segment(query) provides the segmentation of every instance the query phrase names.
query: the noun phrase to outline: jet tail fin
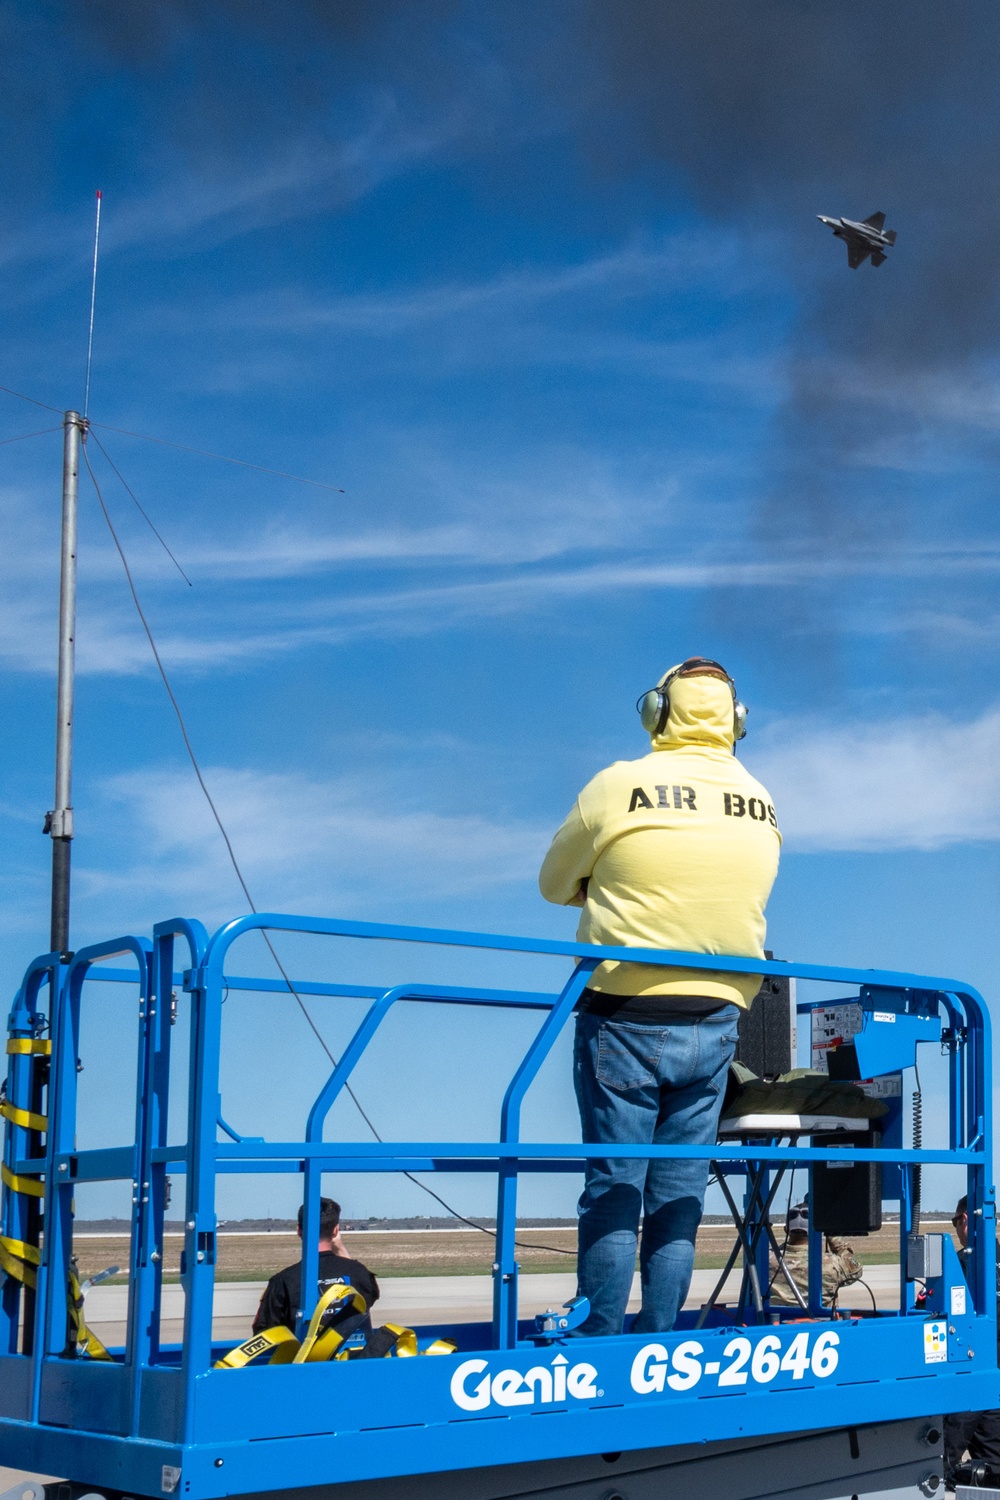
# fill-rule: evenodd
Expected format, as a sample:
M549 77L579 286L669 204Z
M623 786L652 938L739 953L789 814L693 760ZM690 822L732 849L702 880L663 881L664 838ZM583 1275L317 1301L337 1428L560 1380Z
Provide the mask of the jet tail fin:
M877 249L873 249L871 252L871 262L873 266L879 266L887 259L886 255L881 251Z
M885 233L885 238L889 243L894 245L896 241L896 230L887 230Z
M884 212L875 212L862 222L880 231L882 230L884 225L886 216Z

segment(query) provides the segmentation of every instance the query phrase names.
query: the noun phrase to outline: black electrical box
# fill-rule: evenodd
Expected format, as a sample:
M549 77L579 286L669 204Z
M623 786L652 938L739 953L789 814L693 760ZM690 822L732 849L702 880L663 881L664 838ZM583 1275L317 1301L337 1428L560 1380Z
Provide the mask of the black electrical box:
M831 1161L813 1163L810 1200L812 1225L817 1230L831 1236L862 1235L880 1230L882 1222L882 1183L880 1162ZM838 1133L814 1136L811 1144L816 1148L856 1147L878 1149L881 1144L881 1131L873 1128L858 1134Z
M735 1059L760 1078L773 1079L791 1069L793 1065L792 1052L791 985L789 978L765 976L749 1011L741 1011L738 1024L738 1038Z

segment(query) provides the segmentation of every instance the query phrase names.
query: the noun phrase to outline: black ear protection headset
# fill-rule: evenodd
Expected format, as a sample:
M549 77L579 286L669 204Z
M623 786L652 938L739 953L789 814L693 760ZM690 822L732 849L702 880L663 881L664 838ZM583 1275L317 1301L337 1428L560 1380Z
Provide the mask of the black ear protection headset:
M733 723L734 740L741 740L746 734L747 707L739 700L734 681L719 663L711 659L692 657L670 670L661 686L652 689L641 695L636 704L643 726L652 737L659 737L665 729L670 709L669 688L672 681L682 674L697 675L695 668L712 669L723 674L732 691L734 716Z

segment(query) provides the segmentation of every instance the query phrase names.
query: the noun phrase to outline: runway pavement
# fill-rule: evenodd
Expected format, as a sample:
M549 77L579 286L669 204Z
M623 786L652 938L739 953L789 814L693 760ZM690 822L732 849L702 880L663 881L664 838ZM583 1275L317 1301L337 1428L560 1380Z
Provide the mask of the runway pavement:
M492 1316L492 1277L483 1275L383 1278L380 1283L381 1297L374 1310L375 1323L389 1321L409 1326L440 1323L486 1321ZM215 1291L213 1330L218 1339L239 1339L248 1336L265 1282L219 1283ZM127 1297L126 1286L94 1287L86 1301L87 1322L106 1344L124 1344ZM576 1283L574 1274L522 1274L519 1284L519 1306L522 1317L530 1317L548 1308L559 1308L575 1294ZM895 1306L898 1294L898 1266L870 1266L864 1277L879 1307ZM183 1324L183 1290L178 1284L164 1287L162 1341L180 1342ZM718 1279L718 1271L695 1271L686 1307L701 1307ZM841 1293L840 1307L871 1307L871 1295L858 1283ZM723 1300L735 1301L739 1294L740 1276L735 1271L727 1281ZM635 1311L639 1304L638 1276L634 1277L630 1310Z

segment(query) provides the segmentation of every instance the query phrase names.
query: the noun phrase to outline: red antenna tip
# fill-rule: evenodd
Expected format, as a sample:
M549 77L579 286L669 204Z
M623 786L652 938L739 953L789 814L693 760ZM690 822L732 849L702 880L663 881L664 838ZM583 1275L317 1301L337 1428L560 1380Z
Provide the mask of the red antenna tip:
M102 191L97 189L96 193L96 197L98 200L102 199Z

